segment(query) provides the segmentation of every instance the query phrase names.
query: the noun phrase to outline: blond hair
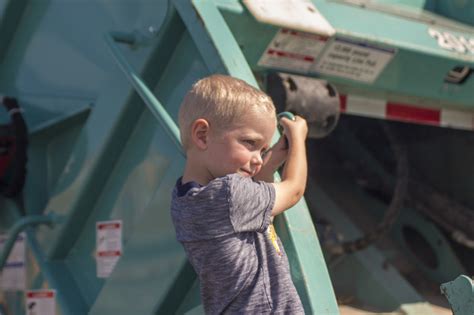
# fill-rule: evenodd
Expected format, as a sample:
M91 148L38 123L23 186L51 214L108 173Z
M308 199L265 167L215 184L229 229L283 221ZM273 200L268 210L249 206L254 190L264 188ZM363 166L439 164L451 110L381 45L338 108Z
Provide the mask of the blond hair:
M240 118L249 113L268 114L275 116L275 107L270 97L263 92L251 86L242 80L223 75L212 75L196 82L185 96L179 111L179 126L181 135L181 139L184 149L188 149L191 132L191 127L194 121L201 118L206 119L210 125L219 128L224 128L236 122Z

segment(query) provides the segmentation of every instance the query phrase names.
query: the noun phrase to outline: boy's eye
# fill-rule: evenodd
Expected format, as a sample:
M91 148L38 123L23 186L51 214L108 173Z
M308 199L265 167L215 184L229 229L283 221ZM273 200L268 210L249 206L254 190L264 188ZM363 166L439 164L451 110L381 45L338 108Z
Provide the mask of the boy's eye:
M257 141L253 140L247 139L248 140L244 140L244 143L248 144L250 146L255 146L256 142Z

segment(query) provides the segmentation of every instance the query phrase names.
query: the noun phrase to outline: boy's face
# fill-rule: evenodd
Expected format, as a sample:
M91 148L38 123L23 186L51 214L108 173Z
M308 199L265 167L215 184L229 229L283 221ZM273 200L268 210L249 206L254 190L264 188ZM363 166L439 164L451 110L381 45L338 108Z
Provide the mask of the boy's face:
M229 174L238 173L244 176L254 177L261 169L263 164L262 155L269 149L272 137L275 132L276 126L276 121L275 116L271 114L259 115L252 113L248 113L238 121L224 129L226 130L211 131L209 140L208 155L208 169L213 178L221 177Z

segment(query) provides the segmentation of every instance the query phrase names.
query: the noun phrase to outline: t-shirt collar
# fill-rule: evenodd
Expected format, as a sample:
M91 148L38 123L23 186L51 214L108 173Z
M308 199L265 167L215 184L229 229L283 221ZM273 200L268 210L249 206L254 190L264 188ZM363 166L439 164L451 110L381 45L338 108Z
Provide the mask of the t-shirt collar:
M182 184L182 177L181 177L177 180L176 184L177 192L178 197L182 197L186 195L188 191L192 189L193 188L198 188L203 187L202 185L196 182L192 181Z

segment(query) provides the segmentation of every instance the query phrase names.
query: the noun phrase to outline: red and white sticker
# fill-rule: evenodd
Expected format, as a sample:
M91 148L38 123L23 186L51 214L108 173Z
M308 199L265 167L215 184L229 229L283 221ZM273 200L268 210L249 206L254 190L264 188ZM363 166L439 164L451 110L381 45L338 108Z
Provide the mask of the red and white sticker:
M309 71L315 62L317 57L321 52L329 38L327 37L315 34L285 29L280 29L268 46L258 63L259 66L270 67L306 73Z
M26 300L25 305L26 315L56 315L56 294L55 290L50 290L44 289L42 290L30 290L26 291Z
M442 127L466 130L474 130L474 114L470 112L448 109L438 109L422 107L415 105L389 101L381 99L377 99L354 95L341 95L341 112L348 114L383 119L400 121Z
M26 253L26 249L25 245L26 237L25 233L21 233L17 238L12 249L5 265L0 275L0 288L5 291L24 291L26 288L26 271L25 267ZM0 252L2 252L6 241L9 235L4 234L0 236Z
M121 220L115 220L111 221L106 221L96 222L96 255L97 277L101 278L105 278L109 277L122 254L122 227L123 225Z
M379 75L385 67L392 59L396 53L396 49L376 46L371 44L357 42L346 39L337 38L330 42L311 70L313 72L325 74L367 83L371 83L376 80Z

